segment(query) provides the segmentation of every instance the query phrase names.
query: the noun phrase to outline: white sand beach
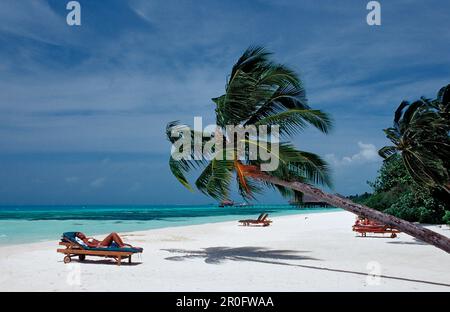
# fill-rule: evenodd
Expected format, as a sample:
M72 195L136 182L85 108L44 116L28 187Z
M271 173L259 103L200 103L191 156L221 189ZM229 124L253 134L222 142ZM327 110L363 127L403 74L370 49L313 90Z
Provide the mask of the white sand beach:
M48 242L0 247L0 291L450 291L450 255L436 248L422 243L403 233L397 238L358 238L351 230L355 215L345 212L331 212L303 215L293 215L274 218L271 227L243 227L234 222L227 222L168 228L128 233L121 233L127 242L145 248L142 257L134 257L134 264L118 266L101 258L89 257L81 264L75 259L69 264L63 264L63 255L56 252L58 240ZM432 229L450 237L450 231L447 227L431 226ZM369 275L378 273L381 277Z

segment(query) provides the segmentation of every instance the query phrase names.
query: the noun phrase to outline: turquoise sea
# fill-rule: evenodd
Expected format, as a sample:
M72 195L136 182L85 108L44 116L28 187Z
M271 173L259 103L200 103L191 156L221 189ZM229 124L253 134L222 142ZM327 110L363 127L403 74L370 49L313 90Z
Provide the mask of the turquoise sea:
M81 231L91 235L115 232L133 231L178 226L237 220L244 218L256 218L261 212L266 212L273 216L332 211L338 211L338 208L301 208L289 205L260 205L224 207L214 205L190 206L181 206L0 206L0 245L18 244L50 240L58 240L62 233L68 231Z

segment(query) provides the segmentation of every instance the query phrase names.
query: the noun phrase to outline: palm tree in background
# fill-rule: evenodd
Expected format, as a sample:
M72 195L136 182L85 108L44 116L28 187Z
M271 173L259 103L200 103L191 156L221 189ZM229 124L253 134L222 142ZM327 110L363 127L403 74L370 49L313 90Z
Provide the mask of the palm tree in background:
M192 190L186 175L190 170L202 170L195 183L196 188L205 194L219 200L228 199L232 182L235 178L240 194L246 199L250 199L266 187L274 188L286 197L294 196L297 201L303 194L307 194L321 201L396 228L417 238L450 252L450 241L447 237L398 218L391 216L336 195L325 193L313 185L331 186L330 175L327 165L320 157L312 153L296 149L288 140L306 127L311 125L326 134L330 131L332 124L330 117L324 112L310 108L307 102L302 84L296 73L287 67L270 61L270 54L260 47L251 47L246 50L233 67L225 87L225 94L212 99L215 104L217 130L202 141L203 148L214 138L220 137L226 144L232 141L232 157L224 157L218 159L217 155L223 156L225 152L221 145L212 150L210 160L204 158L196 160L194 147L189 152L193 159L174 159L173 155L168 162L172 173L183 185ZM242 140L247 145L243 153L239 154L238 143L233 134L227 133L227 125L240 126L278 126L281 140L278 146L278 153L272 153L269 136L258 134L256 138L248 135ZM166 134L170 142L174 144L184 136L189 136L193 139L202 135L177 122L172 122L167 125ZM274 157L278 157L279 165L274 171L262 171L262 166L268 161L259 155L252 155L248 150L251 145L267 150Z
M436 99L432 100L422 98L412 103L405 101L401 103L395 113L393 126L384 130L388 139L390 139L393 145L384 147L379 150L379 155L387 160L394 155L400 154L403 160L404 164L412 178L418 183L433 189L439 188L445 191L450 195L450 139L449 135L450 127L450 84L440 90Z

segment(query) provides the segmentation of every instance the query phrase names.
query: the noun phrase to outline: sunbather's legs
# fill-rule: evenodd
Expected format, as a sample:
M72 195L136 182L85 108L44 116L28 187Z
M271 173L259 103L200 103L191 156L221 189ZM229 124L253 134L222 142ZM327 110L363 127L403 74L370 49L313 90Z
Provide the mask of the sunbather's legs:
M117 233L114 232L110 234L98 245L106 247L110 246L112 242L114 242L121 248L125 246L125 244Z

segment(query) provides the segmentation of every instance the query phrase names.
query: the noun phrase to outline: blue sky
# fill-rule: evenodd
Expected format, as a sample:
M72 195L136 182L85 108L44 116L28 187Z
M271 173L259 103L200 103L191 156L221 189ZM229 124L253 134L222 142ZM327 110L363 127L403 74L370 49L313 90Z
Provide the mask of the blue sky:
M164 137L165 123L178 119L192 125L194 116L202 116L206 122L213 122L213 104L210 99L223 93L226 78L232 65L246 47L253 44L265 45L279 62L287 64L299 72L304 82L311 106L329 112L335 120L335 129L328 137L310 129L292 140L302 149L318 153L331 163L336 193L348 194L370 190L365 181L374 179L381 162L375 151L387 143L381 130L391 125L393 112L402 99L412 100L422 95L432 97L440 87L450 82L450 33L448 29L449 1L418 1L408 0L382 1L382 26L370 27L366 24L366 1L316 1L261 0L257 1L217 1L81 0L82 27L69 27L66 23L66 1L1 0L0 5L0 181L0 204L186 204L214 202L199 193L189 193L170 175L167 165L170 148ZM269 192L259 198L263 202L284 202L277 194Z

